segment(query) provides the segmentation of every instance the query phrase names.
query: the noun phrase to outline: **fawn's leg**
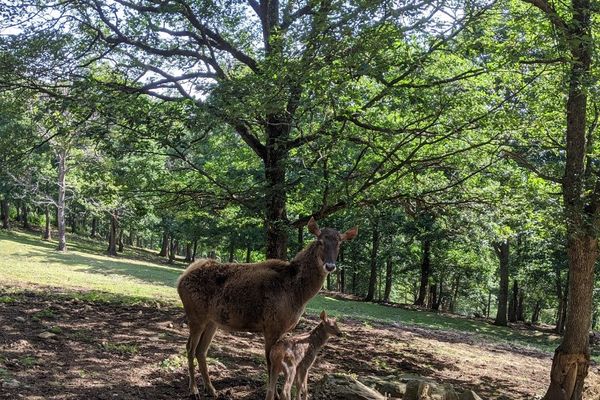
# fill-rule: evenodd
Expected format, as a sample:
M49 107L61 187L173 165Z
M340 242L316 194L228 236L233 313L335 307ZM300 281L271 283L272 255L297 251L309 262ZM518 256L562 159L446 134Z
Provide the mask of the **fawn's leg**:
M303 400L307 400L308 398L308 387L307 385L308 373L306 373L303 378L302 385L302 398Z
M195 400L199 400L200 398L195 378L194 361L194 355L199 342L201 338L204 327L203 325L191 324L189 326L190 332L187 344L186 346L188 362L189 386L190 398Z
M270 365L270 369L268 375L268 384L267 389L266 400L274 400L276 395L277 385L278 376L281 371L281 365L280 360L269 360L271 361Z
M295 377L296 373L296 369L294 366L284 365L285 380L282 392L282 400L291 400L291 390Z
M205 389L209 396L216 397L216 391L210 380L206 360L208 349L217 329L217 325L214 323L209 323L204 330L201 336L198 347L196 349L195 354L198 361L200 371L203 378L204 385Z

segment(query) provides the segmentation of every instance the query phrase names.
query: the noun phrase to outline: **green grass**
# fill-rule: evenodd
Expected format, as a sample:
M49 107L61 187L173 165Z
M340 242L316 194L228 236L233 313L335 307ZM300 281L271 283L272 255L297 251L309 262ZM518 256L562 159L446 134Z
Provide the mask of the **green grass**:
M56 244L52 242L45 242L29 233L0 231L0 281L5 285L42 285L59 287L66 292L58 296L98 302L141 303L157 302L173 305L180 305L175 288L176 281L182 270L182 265L166 265L148 252L126 249L125 255L115 258L104 255L104 243L81 239L69 242L68 253L55 252ZM492 340L533 347L546 351L552 351L560 341L557 336L534 330L530 331L499 327L480 321L422 311L390 307L369 303L340 300L329 297L318 295L307 306L307 313L317 316L323 308L332 316L372 323L398 323L440 330L446 330L471 333ZM16 301L19 289L0 297L0 302L9 303ZM37 318L53 318L52 310L44 310L37 313ZM594 359L600 361L600 356L595 354Z

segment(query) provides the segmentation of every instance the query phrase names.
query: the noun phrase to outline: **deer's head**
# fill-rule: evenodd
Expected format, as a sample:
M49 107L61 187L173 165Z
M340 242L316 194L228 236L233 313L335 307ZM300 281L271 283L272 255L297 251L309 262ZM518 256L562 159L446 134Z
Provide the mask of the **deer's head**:
M337 324L336 320L332 318L329 318L326 313L325 310L322 310L320 317L321 320L326 332L330 335L334 335L340 337L344 336L343 332L340 329Z
M320 229L312 216L308 223L308 229L317 239L318 253L319 257L323 262L323 267L326 273L330 273L336 270L336 262L341 244L343 241L350 240L356 236L358 231L356 227L350 229L344 233L340 233L336 230L331 228L326 228Z

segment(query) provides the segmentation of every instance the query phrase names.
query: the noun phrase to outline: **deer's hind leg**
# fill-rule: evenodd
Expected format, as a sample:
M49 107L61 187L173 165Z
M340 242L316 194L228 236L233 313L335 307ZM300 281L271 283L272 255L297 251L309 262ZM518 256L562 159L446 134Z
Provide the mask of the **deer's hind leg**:
M202 332L200 340L195 352L196 357L198 361L200 371L202 375L205 389L209 396L216 397L216 391L209 378L208 369L206 359L208 349L216 332L217 328L216 324L211 322L207 324L203 332Z
M194 360L194 356L202 335L204 329L204 325L189 324L191 325L189 326L190 332L186 347L188 362L189 384L190 399L199 400L200 397L195 378Z

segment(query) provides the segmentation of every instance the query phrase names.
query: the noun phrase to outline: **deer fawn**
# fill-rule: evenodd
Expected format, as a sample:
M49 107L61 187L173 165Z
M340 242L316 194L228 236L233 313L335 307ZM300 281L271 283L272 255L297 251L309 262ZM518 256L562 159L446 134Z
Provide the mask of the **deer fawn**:
M298 400L308 398L308 391L307 384L308 372L315 360L319 351L327 342L331 336L343 336L335 320L328 318L324 310L320 313L321 323L309 333L285 339L280 339L272 348L269 356L270 360L269 382L266 399L273 400L276 393L277 378L282 371L285 378L282 394L282 400L291 400L291 392L292 384L296 386Z

